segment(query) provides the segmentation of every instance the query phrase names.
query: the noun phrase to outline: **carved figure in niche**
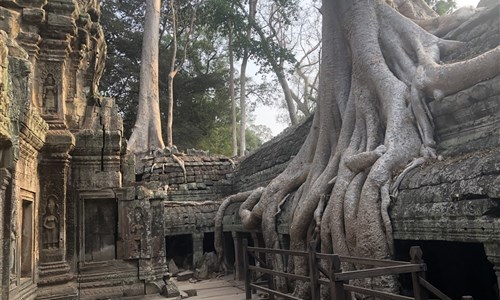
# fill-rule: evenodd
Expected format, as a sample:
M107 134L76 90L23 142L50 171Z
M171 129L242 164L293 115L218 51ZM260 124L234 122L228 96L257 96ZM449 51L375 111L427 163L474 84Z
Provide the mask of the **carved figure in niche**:
M132 243L131 255L135 257L139 257L141 250L141 241L143 233L145 226L143 218L143 213L141 207L135 207L131 217L130 228L130 233L132 236Z
M17 215L15 211L14 211L12 219L13 221L11 225L10 238L10 257L9 261L10 279L10 284L16 283L17 279L17 273L16 269L17 261Z
M43 91L43 110L44 114L57 114L58 110L57 86L54 78L52 74L48 74L47 78L45 79Z
M133 221L130 226L130 233L134 236L138 236L140 237L145 226L144 223L142 210L139 206L134 209L133 216Z
M54 196L50 196L47 201L46 210L45 214L43 218L43 226L44 230L43 235L43 249L48 249L50 250L59 248L59 221L57 216L56 207L56 200Z

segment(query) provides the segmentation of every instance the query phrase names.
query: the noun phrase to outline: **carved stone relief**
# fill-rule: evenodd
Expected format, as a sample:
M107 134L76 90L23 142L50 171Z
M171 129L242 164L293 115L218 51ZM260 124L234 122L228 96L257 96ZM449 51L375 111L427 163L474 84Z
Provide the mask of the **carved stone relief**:
M17 285L18 263L18 225L17 208L14 204L13 209L11 216L10 244L9 268L9 281L10 285Z
M151 258L151 214L149 202L143 201L134 201L124 207L125 211L125 219L122 224L125 234L125 258L129 259L146 258Z
M43 241L42 246L44 250L53 250L59 248L59 224L60 220L59 215L57 211L57 198L51 194L47 200L47 204L45 209L45 213L43 217Z
M55 115L58 111L58 88L55 80L53 75L50 72L45 79L44 83L43 92L43 114L50 114Z
M40 63L41 71L38 78L39 86L39 105L41 108L41 113L45 117L49 116L50 119L57 118L61 109L61 101L63 88L62 81L63 72L62 69L62 64L50 62Z

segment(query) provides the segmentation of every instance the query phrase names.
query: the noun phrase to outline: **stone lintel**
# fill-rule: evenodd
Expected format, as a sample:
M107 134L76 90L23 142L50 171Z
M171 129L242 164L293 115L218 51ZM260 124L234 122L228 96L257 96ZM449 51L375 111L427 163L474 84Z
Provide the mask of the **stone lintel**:
M490 240L492 236L497 236L500 231L500 219L485 217L477 217L476 219L462 218L448 219L450 218L434 219L421 219L393 220L394 239L411 240L438 240L462 242L486 242Z

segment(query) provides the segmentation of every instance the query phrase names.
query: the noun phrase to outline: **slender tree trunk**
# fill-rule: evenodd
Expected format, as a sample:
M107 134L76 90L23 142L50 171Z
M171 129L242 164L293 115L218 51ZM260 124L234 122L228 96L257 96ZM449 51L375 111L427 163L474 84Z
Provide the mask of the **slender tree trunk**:
M246 148L246 91L246 69L248 61L250 55L248 50L245 48L241 66L240 79L240 120L240 156L245 156ZM248 18L249 24L247 30L246 37L249 42L251 41L252 26L250 25L254 20L256 12L257 0L249 0L249 11Z
M248 29L247 34L248 39L250 40L251 31L252 27L258 35L260 39L260 43L265 54L272 68L276 75L284 93L285 98L285 102L286 102L291 124L294 125L298 123L298 120L294 103L293 97L287 81L285 73L283 68L280 64L275 58L268 38L261 28L257 23L255 19L256 5L258 1L254 0L255 2L250 1L249 5L255 5L250 7L250 13L248 16L250 28Z
M172 131L173 123L173 106L174 102L173 83L175 77L177 72L176 66L178 45L177 38L177 13L175 7L175 0L170 0L170 5L172 17L172 27L173 44L172 42L173 50L170 69L168 77L168 88L169 90L167 124L167 146L172 148L173 144L173 129Z
M229 30L228 43L228 51L230 68L229 81L229 90L231 102L231 113L232 127L231 125L232 131L232 156L238 156L237 131L236 105L235 95L234 82L234 64L233 41L233 32L232 23L230 19L228 23Z
M248 55L245 51L242 61L240 73L240 149L239 156L245 156L246 148L246 94L246 70L248 59Z
M287 107L288 112L290 119L291 124L294 125L298 124L298 119L296 110L293 98L292 93L288 84L283 68L278 66L275 70L274 70L278 78L278 80L283 90Z
M174 86L174 79L177 74L182 68L184 64L187 59L187 55L190 44L192 31L193 31L197 13L197 10L201 2L202 1L197 0L195 3L194 10L191 17L189 27L186 34L186 39L183 51L183 55L178 65L177 64L178 41L177 36L178 15L175 4L175 0L170 0L170 5L172 13L173 35L173 41L172 43L173 47L173 51L170 70L168 77L168 84L169 94L168 105L167 138L167 146L172 148L173 144L173 114L174 94L173 90Z
M159 103L158 78L158 49L159 33L160 11L160 0L146 0L146 9L141 61L140 79L139 102L136 122L128 144L128 150L136 154L145 153L154 149L160 149L164 148L161 129L161 125Z

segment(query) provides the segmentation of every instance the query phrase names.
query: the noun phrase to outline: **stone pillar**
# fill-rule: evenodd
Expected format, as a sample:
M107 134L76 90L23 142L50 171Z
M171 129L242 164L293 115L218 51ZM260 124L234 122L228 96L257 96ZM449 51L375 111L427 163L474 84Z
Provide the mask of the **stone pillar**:
M483 245L488 259L494 266L495 273L497 277L497 284L500 289L500 242L496 241L497 242L488 243L484 243Z
M6 211L5 207L6 199L6 189L8 185L10 177L10 172L5 168L0 168L0 297L2 299L8 295L9 285L9 258L10 256L8 251L9 247L10 242L6 239L9 237L8 231L8 226L5 225L9 223L5 218Z
M244 280L244 275L243 256L242 237L240 233L236 232L232 232L233 242L234 242L235 258L235 280Z
M59 131L51 131L47 134L46 143L43 149L43 158L40 165L40 203L39 208L40 256L39 279L39 295L64 295L69 299L76 298L77 294L76 289L66 284L74 277L66 257L67 245L67 234L75 234L72 230L68 231L67 222L67 192L70 157L69 152L74 147L74 137L67 129Z
M193 252L193 268L196 268L196 264L202 259L203 255L203 245L204 233L202 232L200 233L194 233L192 234Z

